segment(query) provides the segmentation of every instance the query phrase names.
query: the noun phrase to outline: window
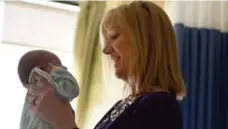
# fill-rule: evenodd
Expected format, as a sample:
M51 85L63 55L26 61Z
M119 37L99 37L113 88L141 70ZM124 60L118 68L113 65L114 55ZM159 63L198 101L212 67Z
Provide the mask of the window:
M65 4L69 5L78 6L79 6L79 3L76 1L53 1L53 2Z

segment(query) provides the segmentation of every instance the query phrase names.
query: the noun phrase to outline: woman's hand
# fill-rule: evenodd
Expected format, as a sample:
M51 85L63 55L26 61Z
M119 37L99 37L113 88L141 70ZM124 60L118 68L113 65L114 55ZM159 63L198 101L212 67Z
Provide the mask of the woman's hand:
M43 79L41 80L44 85L42 88L37 87L33 86L29 86L28 91L28 97L29 101L31 104L31 110L36 114L42 119L46 121L56 129L69 129L74 128L76 127L71 110L70 109L70 105L69 103L65 103L63 102L57 97L53 88L45 79Z

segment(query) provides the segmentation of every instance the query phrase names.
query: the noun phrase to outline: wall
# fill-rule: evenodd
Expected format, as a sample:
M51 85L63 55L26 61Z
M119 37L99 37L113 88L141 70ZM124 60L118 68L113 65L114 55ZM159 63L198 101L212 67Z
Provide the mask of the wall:
M9 44L19 44L25 46L31 46L42 47L61 50L62 51L72 51L73 46L75 29L76 25L77 17L79 10L77 11L72 10L60 9L55 7L51 7L46 5L36 4L28 2L18 1L9 1L5 2L4 9L4 19L3 21L4 25L2 38L2 42ZM64 45L66 44L72 44L70 45Z

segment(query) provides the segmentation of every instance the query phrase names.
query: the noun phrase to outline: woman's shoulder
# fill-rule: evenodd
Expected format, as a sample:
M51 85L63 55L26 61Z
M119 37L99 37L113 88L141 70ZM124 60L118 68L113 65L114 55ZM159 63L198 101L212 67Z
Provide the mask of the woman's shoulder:
M138 108L142 108L149 107L153 106L153 108L160 106L176 106L178 109L179 105L179 101L176 99L176 95L174 93L163 91L156 91L158 92L153 92L144 94L137 97L136 97L134 101L132 101L131 107ZM128 101L126 100L130 100L127 98L126 99L122 99L116 102L111 109L111 110L118 106L122 103Z
M175 94L168 92L160 91L158 92L154 92L145 94L137 97L133 103L123 112L115 122L117 124L126 127L124 128L135 129L148 129L152 128L167 129L167 128L172 129L182 129L182 118L180 106L178 101L176 98ZM123 121L125 122L120 122Z
M157 107L157 108L164 107L168 108L173 107L178 110L180 110L180 107L179 102L176 98L176 95L173 93L168 92L164 91L157 91L159 92L154 92L145 94L138 97L135 102L135 106L138 108L148 108L153 109ZM151 108L152 107L154 108Z
M166 92L162 92L158 91L160 92L155 92L143 95L138 98L132 105L134 109L131 115L131 117L135 118L141 126L146 125L145 129L150 127L162 129L167 129L165 128L174 129L182 129L182 117L181 110L179 102L176 98L176 96L172 93Z
M110 129L122 128L137 129L142 129L140 128L147 129L151 128L168 129L166 128L175 129L182 129L181 111L180 108L179 103L177 100L175 95L171 93L167 92L161 92L159 91L138 96L130 105L128 99L125 99L121 100L114 104L110 111L109 111L101 121L105 121L105 119L104 118L106 118L111 115L112 116L111 118L115 117L116 119L110 123L112 123ZM122 109L126 109L125 110L121 113ZM117 116L116 118L116 114L118 114Z
M155 92L149 93L139 96L136 101L139 101L141 103L149 102L150 103L157 103L155 102L162 103L172 102L176 103L178 102L176 98L176 95L174 93L163 91L159 91Z

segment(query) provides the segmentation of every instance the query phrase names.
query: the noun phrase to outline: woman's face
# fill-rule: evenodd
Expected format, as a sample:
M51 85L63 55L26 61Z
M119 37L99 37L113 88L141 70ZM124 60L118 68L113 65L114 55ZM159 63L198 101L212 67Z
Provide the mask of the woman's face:
M132 48L130 44L129 32L128 34L127 31L121 28L116 25L113 25L109 27L108 26L106 35L103 36L104 40L104 42L103 53L109 56L114 63L114 67L116 76L121 79L125 80L127 79L127 75L129 63L129 60L131 60L132 54Z

